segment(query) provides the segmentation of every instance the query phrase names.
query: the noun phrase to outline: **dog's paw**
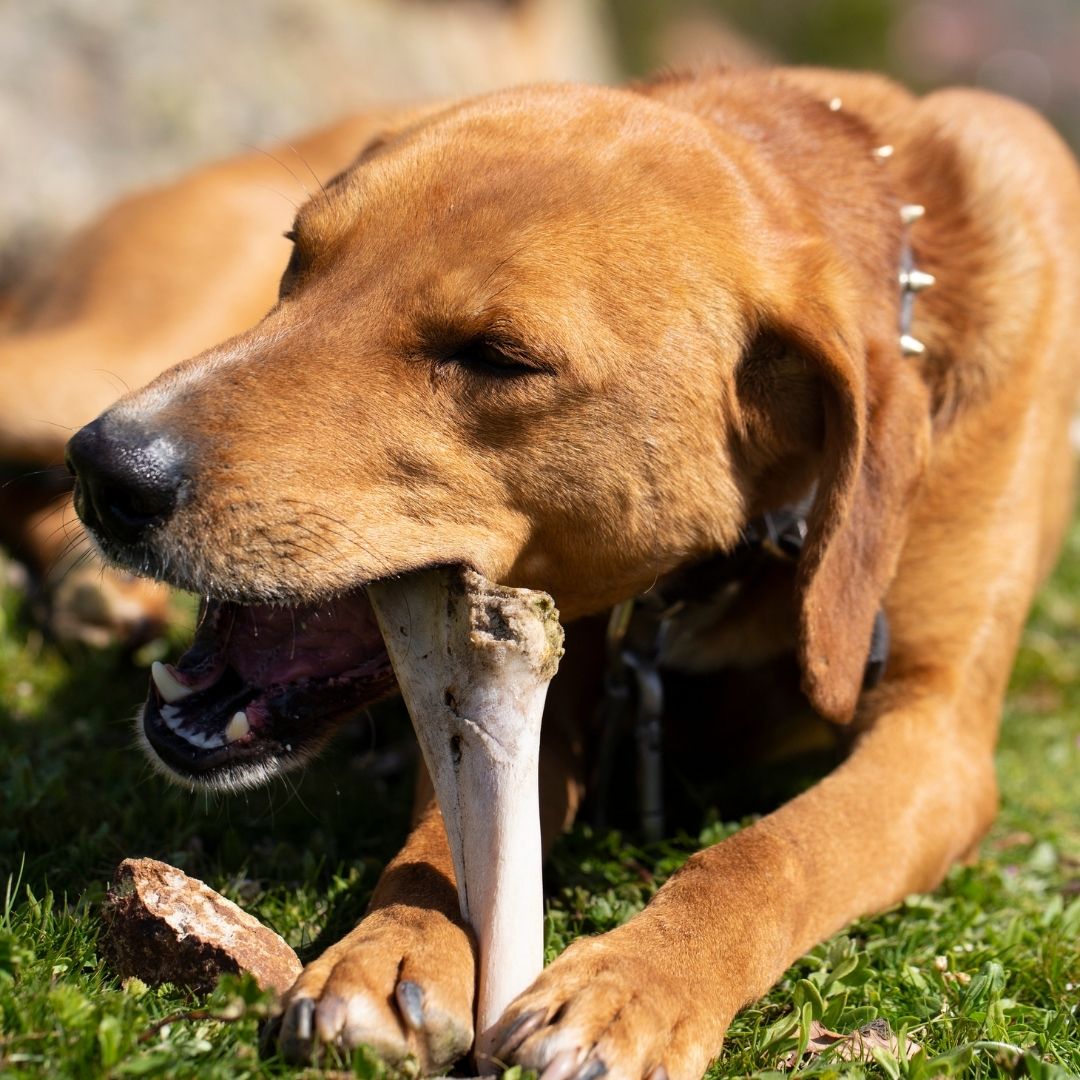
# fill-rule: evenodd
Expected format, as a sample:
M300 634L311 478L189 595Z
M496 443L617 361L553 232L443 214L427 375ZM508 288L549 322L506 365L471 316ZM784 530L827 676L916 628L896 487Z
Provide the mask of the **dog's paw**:
M285 1060L299 1064L321 1060L328 1051L348 1052L364 1043L389 1063L396 1064L413 1055L425 1075L442 1072L471 1049L473 1041L475 954L469 932L437 912L393 906L369 914L352 933L305 968L282 1002L262 1037L267 1050L276 1044Z
M171 607L169 589L157 583L90 562L60 575L50 589L49 610L46 617L50 630L62 642L78 642L98 649L117 644L131 649L160 635L176 614Z
M517 1064L536 1071L546 1080L698 1080L719 1047L722 1027L707 1016L707 1003L697 999L686 973L679 970L678 958L643 947L627 927L602 936L575 942L543 972L533 985L513 1002L497 1025L492 1058L501 1065Z

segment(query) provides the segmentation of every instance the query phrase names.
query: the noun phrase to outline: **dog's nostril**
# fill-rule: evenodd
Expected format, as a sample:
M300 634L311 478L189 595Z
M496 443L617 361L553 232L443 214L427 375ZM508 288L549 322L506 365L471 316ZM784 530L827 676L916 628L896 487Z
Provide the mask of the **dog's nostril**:
M106 414L76 434L68 445L67 465L76 477L76 511L89 528L118 543L132 544L145 539L149 530L164 524L177 508L185 479L183 457L175 441L160 432L148 432L140 427L116 421Z
M176 493L175 489L140 490L107 483L97 488L94 495L95 504L103 521L109 523L107 527L112 533L127 532L129 540L136 539L140 533L168 519L176 505Z

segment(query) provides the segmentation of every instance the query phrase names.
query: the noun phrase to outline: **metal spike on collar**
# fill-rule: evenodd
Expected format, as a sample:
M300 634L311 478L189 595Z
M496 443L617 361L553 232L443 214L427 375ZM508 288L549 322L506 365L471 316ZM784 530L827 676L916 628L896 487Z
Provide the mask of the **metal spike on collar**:
M899 282L903 290L910 292L918 293L932 286L937 282L934 275L918 269L913 268L899 273Z
M900 209L900 216L904 231L902 241L900 264L898 275L900 291L899 342L901 352L904 357L920 357L926 352L925 344L910 333L913 319L916 295L935 284L935 276L914 266L912 249L908 237L908 228L925 215L925 208L919 204L903 204Z
M920 356L926 352L926 345L908 333L900 336L900 343L901 351L904 356Z

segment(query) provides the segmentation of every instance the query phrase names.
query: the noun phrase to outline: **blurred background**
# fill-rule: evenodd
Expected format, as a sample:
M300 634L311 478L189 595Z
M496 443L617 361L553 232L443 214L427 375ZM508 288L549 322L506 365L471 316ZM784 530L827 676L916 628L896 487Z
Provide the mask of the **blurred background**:
M920 90L944 83L975 84L1019 97L1045 112L1075 145L1080 141L1080 0L453 0L0 0L0 125L5 151L0 160L0 283L10 282L60 238L122 192L172 176L197 162L276 141L372 103L457 95L538 78L608 80L691 64L773 61L868 67L894 74Z

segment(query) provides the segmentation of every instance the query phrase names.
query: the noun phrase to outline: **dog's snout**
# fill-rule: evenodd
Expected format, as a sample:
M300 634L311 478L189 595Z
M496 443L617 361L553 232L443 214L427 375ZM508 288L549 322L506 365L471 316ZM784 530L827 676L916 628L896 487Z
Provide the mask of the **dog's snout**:
M186 477L184 456L178 441L166 434L119 421L106 414L81 429L68 443L66 459L68 467L76 479L75 504L79 516L90 529L119 544L132 544L144 539L149 532L167 522L179 504Z

